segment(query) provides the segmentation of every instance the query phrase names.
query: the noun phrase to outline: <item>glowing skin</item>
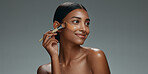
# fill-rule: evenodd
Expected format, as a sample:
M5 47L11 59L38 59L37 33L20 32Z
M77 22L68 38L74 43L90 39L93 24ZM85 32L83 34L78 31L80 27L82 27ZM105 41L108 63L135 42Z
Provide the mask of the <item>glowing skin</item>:
M50 31L44 34L43 41L43 45L49 54L52 62L48 64L43 65L38 68L38 74L110 74L109 68L108 65L104 52L99 49L93 48L83 47L79 45L82 45L89 34L89 24L90 20L86 11L82 9L76 9L67 14L69 15L67 15L63 20L63 22L62 26L66 27L58 31L60 34L60 52L58 56L58 44L57 46L58 41L53 37L57 34L50 33L52 32ZM50 37L52 38L49 38Z
M89 32L89 24L90 20L88 15L86 11L82 9L76 9L72 11L63 19L63 23L65 23L65 29L62 30L60 34L62 35L60 36L63 40L63 38L71 42L74 42L75 44L82 45L89 34L90 30Z

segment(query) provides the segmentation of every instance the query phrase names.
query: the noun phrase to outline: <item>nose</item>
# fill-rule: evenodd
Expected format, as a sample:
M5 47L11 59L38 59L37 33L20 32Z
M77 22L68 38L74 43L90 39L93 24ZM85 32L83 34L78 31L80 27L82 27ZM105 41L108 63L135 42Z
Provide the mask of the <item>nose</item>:
M83 23L81 24L80 25L80 31L85 32L86 32L86 28L84 23Z

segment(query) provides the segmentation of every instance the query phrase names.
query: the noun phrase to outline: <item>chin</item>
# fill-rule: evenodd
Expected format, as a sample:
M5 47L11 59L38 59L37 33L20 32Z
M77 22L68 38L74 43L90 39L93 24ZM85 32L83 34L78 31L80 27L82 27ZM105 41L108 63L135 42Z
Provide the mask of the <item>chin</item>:
M83 45L85 41L86 40L82 40L78 39L77 41L76 39L76 44L81 45Z

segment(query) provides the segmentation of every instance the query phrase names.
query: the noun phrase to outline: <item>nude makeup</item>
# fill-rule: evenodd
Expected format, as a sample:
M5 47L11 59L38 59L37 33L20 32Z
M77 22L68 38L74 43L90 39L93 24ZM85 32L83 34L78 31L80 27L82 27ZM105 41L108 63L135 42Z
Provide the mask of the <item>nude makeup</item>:
M85 39L86 38L86 34L76 33L75 35L79 37L80 38Z
M67 29L73 32L74 32L74 33L77 37L82 39L86 39L87 36L86 33L84 33L78 30L79 28L79 26L74 26L66 22L65 22L67 25Z
M67 25L66 27L68 27L66 28L73 31L77 29L77 27L73 25L69 24L71 23L65 22Z
M57 25L53 31L52 29L52 33L54 33L58 31L58 30L64 28L60 25L58 25L58 27ZM38 41L40 42L44 39L42 38Z

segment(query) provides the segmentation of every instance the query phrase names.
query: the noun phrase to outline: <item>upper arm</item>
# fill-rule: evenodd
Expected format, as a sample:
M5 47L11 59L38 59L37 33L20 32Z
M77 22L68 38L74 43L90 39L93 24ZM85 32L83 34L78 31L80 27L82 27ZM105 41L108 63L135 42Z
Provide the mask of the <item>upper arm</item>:
M87 61L91 69L93 74L110 74L109 66L108 65L104 52L98 49L98 51L96 51L90 52L92 53L87 56Z
M52 73L48 73L45 65L41 65L38 69L37 72L37 74L50 74Z

